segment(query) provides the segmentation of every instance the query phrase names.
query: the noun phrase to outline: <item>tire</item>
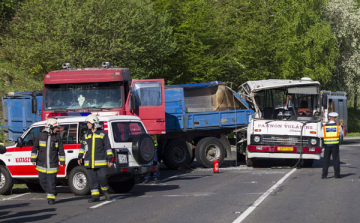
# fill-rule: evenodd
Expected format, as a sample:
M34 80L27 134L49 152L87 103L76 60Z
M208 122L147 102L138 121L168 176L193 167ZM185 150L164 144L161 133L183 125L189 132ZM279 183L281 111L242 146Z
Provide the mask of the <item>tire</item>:
M10 194L14 183L13 179L10 174L6 167L1 165L0 168L1 168L0 185L0 194L5 195L6 195Z
M109 182L109 185L113 191L114 190L117 193L125 193L130 192L133 188L135 184L135 178L132 178L125 181L117 182Z
M182 166L191 164L192 158L192 157L190 153L191 149L191 147L190 143L186 142L185 140L179 139L175 139L170 142L166 147L164 154L164 160L167 160L163 163L167 164L166 166L171 169L177 169Z
M134 158L135 159L137 163L141 165L150 163L153 159L155 154L155 149L154 142L151 136L147 134L140 134L134 138L132 147L132 151Z
M90 193L90 182L89 180L90 178L86 169L84 166L75 166L71 171L69 176L68 183L69 186L71 191L76 195L86 195Z
M40 184L34 183L26 183L27 187L32 191L37 192L44 192L44 191Z
M196 146L195 155L196 156L196 160L202 165L206 167L211 168L213 167L213 163L215 159L215 158L220 157L218 158L219 166L220 166L224 160L225 154L225 150L221 142L221 141L216 138L212 137L208 137L201 139Z
M311 168L313 165L313 161L315 160L311 159L304 159L303 162L304 167L309 168Z

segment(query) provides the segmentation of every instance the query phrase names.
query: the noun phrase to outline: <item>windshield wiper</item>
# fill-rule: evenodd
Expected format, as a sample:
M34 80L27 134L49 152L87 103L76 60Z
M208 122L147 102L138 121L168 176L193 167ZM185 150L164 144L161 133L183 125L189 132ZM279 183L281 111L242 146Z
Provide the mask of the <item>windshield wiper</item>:
M111 110L109 108L105 108L93 106L94 107L86 107L81 109L85 109L90 111L91 110L98 111L107 110Z

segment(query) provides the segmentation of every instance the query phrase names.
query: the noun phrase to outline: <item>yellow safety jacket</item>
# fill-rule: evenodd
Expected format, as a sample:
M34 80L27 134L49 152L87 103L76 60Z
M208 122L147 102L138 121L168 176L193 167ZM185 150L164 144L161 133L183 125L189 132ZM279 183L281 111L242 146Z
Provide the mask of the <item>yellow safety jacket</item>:
M107 167L108 161L112 162L113 154L111 147L109 138L107 133L104 130L98 129L93 133L90 129L84 136L80 148L79 152L78 159L82 159L85 153L84 162L84 166L92 169L96 168Z
M340 129L339 124L333 123L329 124L329 123L323 125L323 134L324 144L326 145L330 145L339 144L339 135Z
M158 146L157 137L156 135L152 135L152 138L154 142L154 146L157 147Z

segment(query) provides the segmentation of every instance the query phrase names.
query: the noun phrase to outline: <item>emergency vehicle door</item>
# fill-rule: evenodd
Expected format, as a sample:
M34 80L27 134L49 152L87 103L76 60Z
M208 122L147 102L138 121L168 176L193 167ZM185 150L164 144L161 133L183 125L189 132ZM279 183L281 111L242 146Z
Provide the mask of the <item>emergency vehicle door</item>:
M126 102L125 109L127 115L133 115L137 116L141 119L145 126L149 134L166 134L165 125L165 98L164 83L164 79L148 79L146 80L133 80L131 86L131 90ZM133 101L136 105L132 105Z
M31 151L33 147L34 143L35 140L39 133L43 130L43 126L39 126L41 127L35 127L31 129L27 133L23 140L22 141L23 143L21 148L18 146L14 148L14 161L13 166L11 163L8 167L11 173L13 173L13 175L20 176L38 176L38 172L35 168L35 164L34 166L31 162ZM14 168L13 171L10 169Z

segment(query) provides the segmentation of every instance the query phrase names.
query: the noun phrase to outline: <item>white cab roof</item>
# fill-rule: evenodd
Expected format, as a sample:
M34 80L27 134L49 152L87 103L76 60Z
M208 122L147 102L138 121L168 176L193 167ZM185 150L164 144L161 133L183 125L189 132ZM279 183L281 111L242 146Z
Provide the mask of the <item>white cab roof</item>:
M313 85L319 85L321 84L317 81L313 81L309 78L310 79L302 80L293 80L273 79L265 80L251 81L247 81L246 83L249 87L251 92L255 92L268 89L284 87L300 86Z

